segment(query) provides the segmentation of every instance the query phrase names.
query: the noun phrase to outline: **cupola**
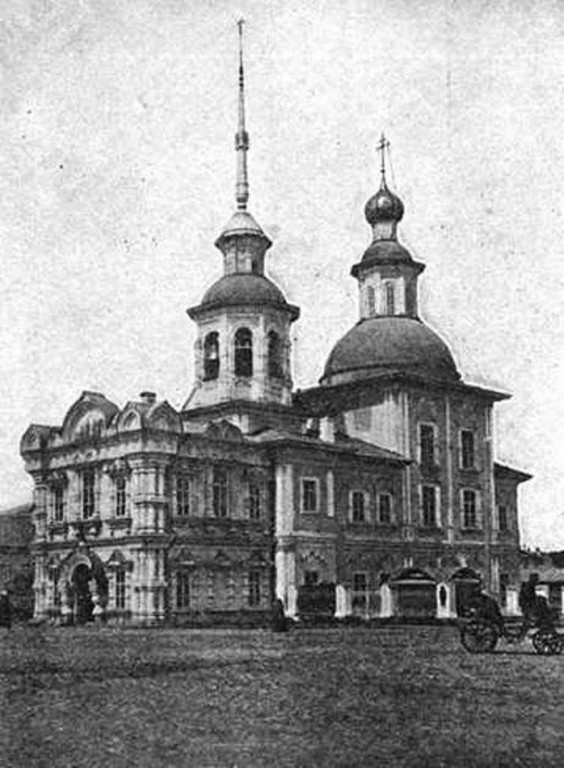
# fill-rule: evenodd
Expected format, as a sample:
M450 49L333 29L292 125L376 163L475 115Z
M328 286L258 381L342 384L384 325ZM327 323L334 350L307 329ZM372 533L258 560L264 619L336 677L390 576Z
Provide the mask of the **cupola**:
M235 147L237 162L235 191L236 209L214 244L223 254L223 275L207 289L200 304L188 310L188 314L198 325L199 331L195 359L196 384L183 410L242 400L266 403L289 404L291 400L290 345L290 325L299 315L299 309L287 302L283 293L265 274L265 255L272 243L247 208L249 196L247 158L250 142L245 122L245 87L242 40L242 20L239 25L239 78L238 127L235 137Z
M360 320L336 345L329 356L321 383L334 384L369 377L381 372L395 372L410 373L430 378L457 380L459 376L452 356L447 346L438 335L424 324L418 316L418 277L426 266L414 260L408 250L398 241L397 227L404 214L404 206L400 198L389 189L386 178L385 153L389 145L383 134L378 148L381 153L380 188L366 203L365 216L372 229L372 240L359 262L352 267L352 275L358 280Z

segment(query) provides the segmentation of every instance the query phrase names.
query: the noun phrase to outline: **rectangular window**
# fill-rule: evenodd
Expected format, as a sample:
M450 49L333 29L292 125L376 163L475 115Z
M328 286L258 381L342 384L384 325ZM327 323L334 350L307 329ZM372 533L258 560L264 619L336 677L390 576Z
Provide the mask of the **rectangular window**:
M302 512L307 513L316 513L318 510L318 483L317 479L302 479Z
M361 491L353 491L351 494L351 518L352 522L365 522L365 494Z
M126 606L126 574L124 570L117 570L115 576L115 605L116 609L123 610Z
M64 488L60 485L56 485L53 490L54 497L53 501L54 507L54 522L62 522L64 518Z
M395 288L393 282L385 283L385 314L390 315L395 315Z
M477 526L477 493L473 490L463 490L462 493L463 519L463 527L469 529L475 529Z
M178 571L176 575L176 605L177 609L187 609L190 605L190 574L185 571Z
M115 511L116 517L122 517L126 516L127 509L126 482L126 478L122 476L118 476L115 481Z
M379 523L383 524L387 524L391 523L391 515L392 499L390 494L386 493L378 494L378 519Z
M227 517L227 503L228 499L227 476L226 471L219 468L215 468L213 476L213 514L217 517L223 518Z
M461 451L460 456L460 465L462 469L471 469L475 468L475 439L474 432L469 430L462 430L460 434L460 447Z
M190 477L186 474L181 473L176 476L176 516L188 516L190 513L190 494L191 488Z
M508 520L508 511L506 505L498 505L498 529L501 531L506 531L509 529Z
M437 525L437 490L435 486L425 485L422 488L422 518L423 526L429 528L435 528Z
M260 605L261 599L261 576L260 571L249 571L249 583L248 602L249 606L255 606Z
M419 438L420 460L421 465L426 468L434 467L436 463L435 430L434 425L424 424L419 424Z
M259 520L261 516L261 497L260 488L258 484L252 481L249 486L249 518L252 520Z
M82 476L82 506L83 518L86 519L91 518L95 513L95 474L93 470L86 470Z
M375 315L375 290L373 286L368 286L366 290L367 314L371 316Z

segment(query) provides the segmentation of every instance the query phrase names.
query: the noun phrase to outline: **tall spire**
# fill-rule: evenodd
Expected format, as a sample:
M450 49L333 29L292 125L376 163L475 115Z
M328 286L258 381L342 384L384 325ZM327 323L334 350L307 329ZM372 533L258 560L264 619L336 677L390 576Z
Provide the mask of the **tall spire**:
M249 197L249 190L247 166L247 154L249 147L249 136L246 130L245 123L245 103L244 80L243 43L243 28L244 20L240 19L237 23L239 32L239 86L238 109L238 128L235 138L235 146L237 154L236 199L238 210L245 211L247 206L247 202Z
M243 51L243 19L237 21L239 41L239 77L238 100L238 124L235 136L235 147L237 159L237 166L235 190L236 210L214 244L224 253L225 274L231 274L249 272L260 275L264 275L264 254L272 243L247 209L249 190L247 170L247 154L249 147L249 139L245 123L245 93Z

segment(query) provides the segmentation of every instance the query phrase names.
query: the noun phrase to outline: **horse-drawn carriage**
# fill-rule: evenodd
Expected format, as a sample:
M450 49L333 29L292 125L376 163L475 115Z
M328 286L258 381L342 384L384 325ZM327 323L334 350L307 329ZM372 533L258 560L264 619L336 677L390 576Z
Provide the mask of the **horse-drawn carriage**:
M495 603L495 609L491 606L475 606L468 609L465 616L461 618L459 623L461 642L465 649L472 653L481 653L493 651L499 640L503 640L510 644L520 643L529 637L536 652L543 655L551 655L563 653L564 645L564 633L559 633L557 629L558 620L557 611L549 609L539 614L526 617L507 618L502 617Z

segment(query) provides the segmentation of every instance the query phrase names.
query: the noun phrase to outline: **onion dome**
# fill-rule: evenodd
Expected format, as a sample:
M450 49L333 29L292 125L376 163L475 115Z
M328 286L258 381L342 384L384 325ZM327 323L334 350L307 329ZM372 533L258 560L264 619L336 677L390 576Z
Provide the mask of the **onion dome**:
M404 212L404 206L400 198L389 190L383 176L380 188L367 202L365 208L365 216L369 224L373 226L383 222L393 222L398 223L402 219Z
M343 383L371 377L382 373L398 373L411 374L430 379L454 382L460 378L452 355L445 342L433 331L417 318L402 316L382 316L363 319L358 323L335 345L327 361L321 383L329 385Z

